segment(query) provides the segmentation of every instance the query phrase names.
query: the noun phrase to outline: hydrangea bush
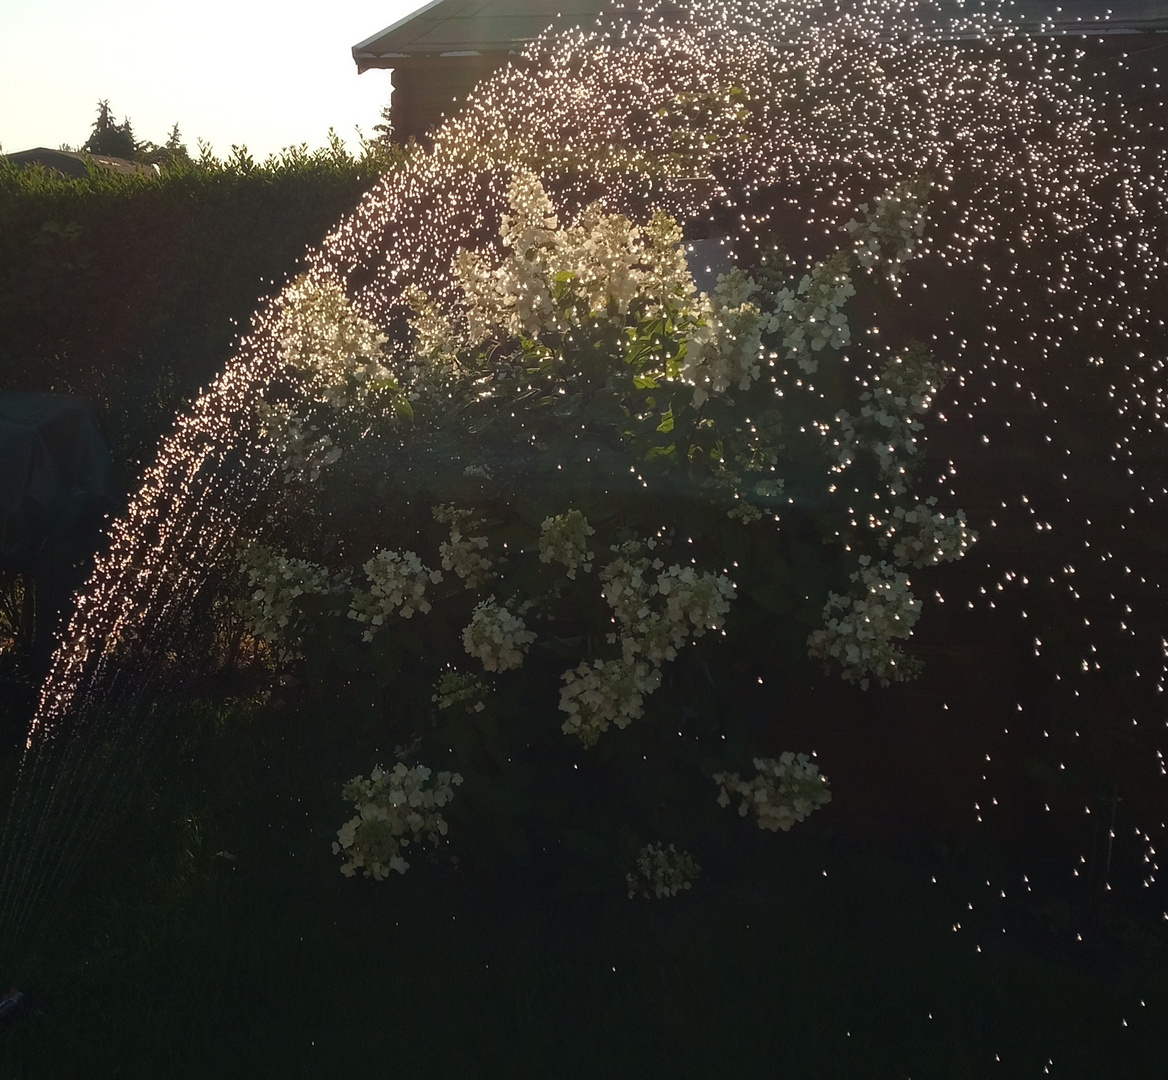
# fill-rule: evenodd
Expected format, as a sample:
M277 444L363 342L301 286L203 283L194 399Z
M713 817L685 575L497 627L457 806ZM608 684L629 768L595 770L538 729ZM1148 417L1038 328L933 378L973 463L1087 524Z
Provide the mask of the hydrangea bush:
M727 267L710 294L697 289L678 224L660 212L642 224L594 204L565 224L538 176L515 173L497 245L458 253L446 297L409 291L409 329L392 340L328 282L298 281L282 318L285 378L260 408L273 468L284 474L286 499L243 553L244 611L284 664L301 664L307 686L344 699L419 753L444 755L452 767L429 786L430 770L405 760L344 787L359 812L337 834L345 871L381 879L406 867L402 850L412 838L446 836L450 785L467 779L451 818L492 850L523 860L567 846L594 859L622 847L631 895L673 895L696 877L696 862L638 839L658 827L679 767L704 780L706 808L738 804L765 829L786 831L831 800L826 780L807 756L777 747L764 719L714 700L758 679L761 669L819 662L861 688L907 679L920 667L905 647L922 609L908 574L961 556L975 539L962 514L915 494L923 420L947 372L920 344L869 335L855 321L855 304L895 301L896 282L923 226L925 185L914 183L882 196L841 229L841 251L801 267L774 248L754 266ZM581 775L597 798L604 768L645 780L605 812L565 795L564 772ZM752 759L759 775L745 782L733 766ZM795 651L773 654L794 635Z

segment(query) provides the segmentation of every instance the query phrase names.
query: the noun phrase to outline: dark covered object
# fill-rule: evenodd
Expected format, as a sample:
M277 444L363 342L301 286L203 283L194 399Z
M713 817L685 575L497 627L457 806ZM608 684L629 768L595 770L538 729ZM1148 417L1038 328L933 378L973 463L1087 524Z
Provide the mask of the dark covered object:
M38 559L47 548L71 547L71 539L89 538L95 518L99 518L113 503L112 475L109 454L89 400L75 396L28 393L0 393L0 564L21 568Z
M89 176L88 160L102 168L118 173L127 174L157 172L156 166L105 155L95 155L78 152L56 150L40 147L5 155L7 162L19 168L41 166L50 171L54 171L68 178L83 179Z

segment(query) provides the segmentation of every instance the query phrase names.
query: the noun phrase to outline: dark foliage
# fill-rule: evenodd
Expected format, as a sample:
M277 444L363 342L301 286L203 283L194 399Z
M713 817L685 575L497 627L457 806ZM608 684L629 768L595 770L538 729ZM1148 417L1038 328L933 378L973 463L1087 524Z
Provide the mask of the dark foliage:
M89 138L82 148L83 152L132 160L136 158L140 145L133 133L131 122L127 116L120 125L114 121L109 101L105 99L98 102L98 113Z
M177 412L220 370L260 297L275 290L296 267L307 246L317 244L383 171L402 159L402 149L370 142L360 158L352 157L335 136L330 147L310 153L303 144L257 166L244 148L233 148L233 158L220 163L205 146L198 161L189 160L176 125L166 146L159 149L160 169L127 176L92 166L88 178L70 181L40 169L0 169L0 389L79 394L93 399L123 482L129 487Z

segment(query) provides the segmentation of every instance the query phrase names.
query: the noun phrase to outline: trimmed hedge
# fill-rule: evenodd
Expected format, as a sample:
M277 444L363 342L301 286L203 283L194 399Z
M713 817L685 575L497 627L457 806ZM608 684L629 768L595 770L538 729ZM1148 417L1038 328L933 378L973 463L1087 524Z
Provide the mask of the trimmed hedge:
M384 171L397 166L410 151L368 144L357 159L334 137L330 146L310 154L303 145L257 166L243 148L225 163L211 156L140 175L119 175L91 164L88 178L68 179L40 168L0 167L0 389L78 394L93 399L123 485L130 486L151 458L154 445L180 408L219 372L261 296L269 294L296 270L307 246L316 245Z

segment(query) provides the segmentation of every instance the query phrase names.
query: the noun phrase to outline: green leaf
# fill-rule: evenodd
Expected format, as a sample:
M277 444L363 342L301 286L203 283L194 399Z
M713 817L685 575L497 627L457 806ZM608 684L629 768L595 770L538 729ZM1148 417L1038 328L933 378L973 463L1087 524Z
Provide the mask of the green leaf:
M583 397L582 392L577 392L571 395L559 398L558 402L552 410L554 415L559 416L568 416L575 415L580 409Z
M658 383L654 377L645 375L634 376L634 386L638 389L657 389Z
M537 648L541 649L567 660L573 660L579 657L586 640L583 635L570 637L559 637L555 635L549 634L537 644Z
M662 420L656 429L658 433L666 434L671 433L674 429L674 415L671 407L663 416Z
M628 410L623 404L619 396L612 392L604 391L596 394L586 406L584 412L584 418L589 421L601 423L619 423L628 418Z

